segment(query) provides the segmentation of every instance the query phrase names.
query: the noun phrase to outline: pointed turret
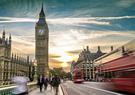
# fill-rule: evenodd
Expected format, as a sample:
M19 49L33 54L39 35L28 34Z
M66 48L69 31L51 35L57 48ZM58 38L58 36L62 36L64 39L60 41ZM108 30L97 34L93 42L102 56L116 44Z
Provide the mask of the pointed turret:
M14 56L15 61L16 63L16 58L17 60L16 53Z
M122 47L122 53L126 52L125 51L125 47L123 45Z
M87 51L89 51L89 46L86 46Z
M96 52L101 52L100 46L98 46L98 51Z
M42 2L42 6L39 16L41 18L45 18L44 7L43 9L43 4Z
M6 38L5 44L8 45L8 38Z
M3 32L2 39L5 40L5 30L3 30Z
M2 38L0 36L0 44L2 44Z
M11 35L10 33L9 39L9 43L11 46Z
M11 64L13 64L14 60L14 56L12 52L11 57Z
M18 63L19 56L17 55L19 54L14 55L16 56L16 63Z
M39 14L39 19L37 23L37 24L41 24L39 25L44 24L46 23L46 22L44 10L43 6L43 2L42 5L41 10Z
M14 57L13 53L12 52L11 57L12 61Z
M84 49L84 53L86 53L86 49Z
M29 64L29 56L27 56L27 64Z
M111 51L113 51L113 46L111 46Z

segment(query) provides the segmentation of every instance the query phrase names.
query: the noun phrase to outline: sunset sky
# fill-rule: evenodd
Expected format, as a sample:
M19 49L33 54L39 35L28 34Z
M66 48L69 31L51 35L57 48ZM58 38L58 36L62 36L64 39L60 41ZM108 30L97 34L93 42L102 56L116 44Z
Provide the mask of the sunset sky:
M135 0L43 0L45 14L49 28L49 57L50 55L49 62L50 68L57 67L64 67L65 70L68 71L72 60L77 60L79 53L82 49L88 45L93 53L97 50L97 46L101 46L101 49L105 52L109 52L111 44L116 48L123 44L124 44L131 40L135 38ZM4 28L8 36L11 33L13 41L12 48L13 52L19 54L26 54L30 55L32 59L34 59L35 37L35 24L38 19L38 15L41 9L42 0L0 0L0 33L1 35Z

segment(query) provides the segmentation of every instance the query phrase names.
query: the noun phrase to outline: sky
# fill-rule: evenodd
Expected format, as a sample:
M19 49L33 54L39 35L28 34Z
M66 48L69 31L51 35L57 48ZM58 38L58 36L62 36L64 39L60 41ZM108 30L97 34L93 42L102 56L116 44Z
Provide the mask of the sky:
M110 52L110 46L114 46L116 48L122 45L135 38L135 0L0 0L0 33L1 35L4 28L8 36L11 32L13 42L12 47L12 52L21 55L30 55L32 59L34 59L35 47L35 23L37 22L39 13L41 9L42 2L43 2L45 14L49 29L49 64L50 68L57 67L63 67L67 71L69 71L71 62L74 60L76 61L80 52L88 45L92 53L97 51L97 46L101 46L101 50L104 52Z

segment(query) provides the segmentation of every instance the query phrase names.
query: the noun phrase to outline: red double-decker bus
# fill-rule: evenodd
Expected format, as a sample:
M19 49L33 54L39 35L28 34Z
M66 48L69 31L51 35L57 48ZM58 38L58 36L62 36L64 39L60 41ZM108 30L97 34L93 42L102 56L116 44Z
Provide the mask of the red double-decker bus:
M73 82L76 83L82 83L84 81L83 77L83 73L82 69L80 69L76 68L75 70L74 68L73 75Z
M96 60L96 61L99 65L98 66L98 71L97 71L99 76L98 77L102 78L102 81L107 81L112 83L113 87L115 90L124 91L131 93L134 93L135 95L135 40L134 40L129 43L113 51L108 54L104 55L103 57Z

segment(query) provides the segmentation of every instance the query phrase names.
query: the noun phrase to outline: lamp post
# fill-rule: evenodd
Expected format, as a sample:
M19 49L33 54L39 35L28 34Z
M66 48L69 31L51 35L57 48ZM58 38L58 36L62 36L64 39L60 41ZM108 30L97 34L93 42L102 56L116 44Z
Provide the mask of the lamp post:
M91 80L95 80L95 72L94 61L92 59L92 77L93 79Z
M36 80L37 78L37 60L34 59L32 62L33 63L32 66L32 74L33 80Z

